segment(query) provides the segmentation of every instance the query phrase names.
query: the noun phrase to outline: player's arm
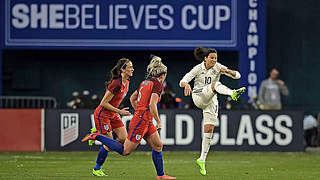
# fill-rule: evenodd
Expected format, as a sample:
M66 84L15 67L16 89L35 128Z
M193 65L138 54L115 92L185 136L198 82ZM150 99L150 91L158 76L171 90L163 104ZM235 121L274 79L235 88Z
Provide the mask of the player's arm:
M131 104L135 111L137 105L138 93L138 91L135 91L130 97L130 102Z
M109 110L117 113L124 116L131 115L131 114L128 110L128 108L124 108L120 110L121 109L116 108L109 103L112 99L114 96L114 95L111 91L107 90L100 104L103 107Z
M190 95L192 91L191 87L188 83L184 82L180 82L180 87L184 88L184 94L185 96L189 96Z
M225 67L223 67L220 69L220 73L221 72L226 75L234 79L239 79L241 78L241 74L237 71L229 69Z
M152 115L156 121L157 123L157 130L160 130L161 128L161 124L158 112L157 105L159 99L159 95L156 93L152 93L151 96L149 105L150 111Z
M191 87L188 83L198 74L201 69L201 65L198 65L196 66L189 72L185 75L179 83L179 86L183 88L184 88L184 94L185 96L189 96L190 95L192 91Z

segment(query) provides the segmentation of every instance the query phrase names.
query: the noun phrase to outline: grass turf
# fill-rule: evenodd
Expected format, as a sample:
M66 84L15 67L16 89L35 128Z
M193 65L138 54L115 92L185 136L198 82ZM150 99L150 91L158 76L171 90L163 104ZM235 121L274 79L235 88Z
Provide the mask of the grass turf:
M281 180L320 179L320 153L290 153L268 152L210 152L207 158L206 164L208 176L201 176L195 162L199 155L199 152L164 152L164 164L165 172L180 179L207 179L224 180L247 179L258 180L281 179ZM110 153L103 168L108 177L94 177L91 173L98 152L89 151L87 152L0 152L0 179L99 179L140 179L155 179L156 173L152 161L150 152L135 152L126 157L122 157L115 153Z

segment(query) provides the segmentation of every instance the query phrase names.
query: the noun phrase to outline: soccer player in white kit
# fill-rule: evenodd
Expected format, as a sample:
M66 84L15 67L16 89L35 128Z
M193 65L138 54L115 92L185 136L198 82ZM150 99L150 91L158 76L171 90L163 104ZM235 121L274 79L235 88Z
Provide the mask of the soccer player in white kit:
M245 92L245 87L236 90L232 90L227 87L219 82L220 76L222 74L226 75L234 79L239 79L241 76L238 71L228 69L227 67L217 62L217 51L214 49L208 49L201 47L197 47L194 51L194 55L196 59L203 62L194 67L191 71L187 73L179 83L180 87L184 88L184 92L185 96L189 96L192 91L192 97L193 101L198 108L202 109L203 113L204 125L204 134L202 142L202 148L200 158L196 160L200 168L200 172L202 175L206 175L205 163L206 157L209 151L215 125L218 119L218 106L217 93L231 96L233 100L237 101L240 95ZM194 78L194 86L193 91L188 83Z

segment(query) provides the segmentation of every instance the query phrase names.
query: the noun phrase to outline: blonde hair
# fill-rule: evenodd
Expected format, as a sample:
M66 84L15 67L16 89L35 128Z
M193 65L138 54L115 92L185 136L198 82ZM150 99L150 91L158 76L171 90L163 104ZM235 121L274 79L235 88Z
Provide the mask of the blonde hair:
M151 60L148 66L147 67L147 75L146 77L147 79L153 77L158 77L162 75L162 74L166 74L167 72L167 66L166 66L161 62L162 60L161 58L157 56L152 55L150 56Z

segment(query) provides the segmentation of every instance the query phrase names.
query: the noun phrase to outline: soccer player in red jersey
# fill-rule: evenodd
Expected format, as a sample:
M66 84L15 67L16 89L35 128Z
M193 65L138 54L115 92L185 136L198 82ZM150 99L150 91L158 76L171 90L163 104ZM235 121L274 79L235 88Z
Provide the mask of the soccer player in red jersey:
M120 115L125 116L131 115L127 108L119 109L118 108L121 102L126 95L128 91L130 82L129 79L133 74L133 70L134 71L132 62L128 59L124 58L120 58L114 68L110 71L111 76L110 80L106 84L106 89L105 94L99 105L94 112L95 127L101 134L109 138L113 138L112 131L117 135L117 140L122 143L124 142L127 136L127 132L125 127L120 118ZM105 176L105 175L101 168L104 162L108 155L109 148L106 146L102 146L98 154L95 168L93 170L93 174L97 176Z
M130 98L130 101L135 111L134 115L130 122L128 135L123 145L119 142L101 135L99 132L91 134L82 139L82 143L88 140L98 140L111 149L117 151L121 155L125 156L128 155L135 150L138 146L143 137L152 148L152 157L157 173L157 179L177 179L175 178L164 174L163 168L162 147L162 143L159 135L157 131L161 129L161 125L157 107L157 104L160 100L162 89L162 84L166 77L167 73L167 67L161 62L161 58L153 55L150 63L147 68L147 79L142 82L141 83L137 91L132 94ZM156 128L153 124L152 121L153 117L157 123Z

